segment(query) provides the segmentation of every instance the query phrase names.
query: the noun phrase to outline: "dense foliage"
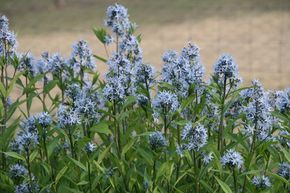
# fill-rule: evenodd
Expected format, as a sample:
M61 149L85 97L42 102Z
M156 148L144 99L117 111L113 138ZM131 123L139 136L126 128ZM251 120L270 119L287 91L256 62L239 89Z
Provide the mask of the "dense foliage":
M194 44L190 43L179 52L167 51L162 58L164 64L160 73L156 72L152 66L144 63L140 46L141 37L133 35L137 26L129 20L127 9L120 5L116 4L108 7L105 22L110 34L104 29L94 29L94 33L106 50L107 57L101 57L93 54L86 41L81 40L73 45L72 54L68 59L58 54L43 53L40 59L34 58L30 53L18 54L16 50L16 39L14 33L9 31L8 20L4 15L0 19L0 62L1 74L0 89L1 153L0 192L6 193L89 192L191 192L198 193L229 192L288 192L290 187L290 137L289 133L290 113L290 89L279 91L266 91L257 79L248 87L240 87L241 81L234 59L229 54L224 54L216 61L211 78L206 83L198 47ZM105 62L108 66L108 71L104 78L100 78L96 68L98 62ZM31 110L32 105L38 104L42 112L36 113Z

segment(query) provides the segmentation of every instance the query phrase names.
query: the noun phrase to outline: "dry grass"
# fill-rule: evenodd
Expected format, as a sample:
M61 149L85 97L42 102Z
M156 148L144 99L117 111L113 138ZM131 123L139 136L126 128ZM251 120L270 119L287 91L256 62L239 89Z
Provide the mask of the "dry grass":
M193 0L181 0L171 1L161 0L157 1L149 0L126 0L121 2L128 6L132 19L140 25L139 30L142 34L142 45L145 61L154 65L158 68L162 65L160 57L166 49L181 49L187 41L192 41L198 44L201 49L202 58L208 74L212 71L212 66L218 55L224 52L231 53L235 58L239 66L240 71L247 84L253 78L259 78L267 88L281 88L289 86L290 76L290 2L285 0L274 0L234 1L224 0L220 1L208 0L203 1ZM82 38L89 41L91 46L98 55L105 55L102 47L90 31L91 27L101 25L105 14L105 7L113 1L98 0L98 2L90 0L76 1L68 1L67 6L60 10L56 9L47 1L28 0L25 6L15 0L4 2L0 11L8 14L11 18L13 28L18 32L18 38L21 51L31 51L38 57L42 51L59 52L69 55L72 42ZM106 70L106 65L99 62L98 69L102 72Z

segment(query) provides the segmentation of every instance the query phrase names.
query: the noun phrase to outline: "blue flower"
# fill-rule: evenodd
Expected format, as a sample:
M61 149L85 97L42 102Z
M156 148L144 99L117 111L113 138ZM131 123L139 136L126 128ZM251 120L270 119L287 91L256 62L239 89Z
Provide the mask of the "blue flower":
M80 124L80 116L78 112L68 106L64 105L60 105L57 112L58 123L61 128L65 128L70 126L74 126L75 125Z
M92 53L89 47L87 42L83 40L81 40L74 44L73 45L72 49L73 48L70 61L70 65L72 65L73 69L75 74L78 74L81 70L82 69L88 69L95 70L95 65L94 60L92 56Z
M163 57L164 65L162 69L162 78L161 80L170 84L173 85L176 93L181 96L186 97L188 96L191 85L194 84L195 91L200 95L203 90L202 81L204 74L204 68L200 62L199 49L195 44L189 43L188 46L183 48L179 57L176 51L169 51L165 53Z
M278 175L283 177L284 178L288 180L290 180L290 164L289 164L285 162L280 164L279 163L279 167L277 173Z
M0 17L0 53L2 56L4 51L7 53L15 53L16 47L17 46L16 35L11 31L9 31L9 22L6 16L4 16L4 15ZM6 48L6 50L3 49Z
M203 151L202 156L202 160L205 165L208 165L213 159L213 154L212 156L213 153L212 152L208 153L204 153Z
M272 125L274 121L273 117L271 114L272 109L270 104L269 101L268 97L259 81L255 80L254 82L253 80L253 87L245 90L241 92L241 97L244 104L243 108L241 111L245 113L248 121L246 131L245 129L246 132L249 127L253 129L247 131L253 132L248 134L252 135L255 131L259 140L270 140L271 138L271 131Z
M224 54L220 56L214 65L214 75L218 78L218 82L221 84L224 84L224 81L229 80L229 81L231 84L231 86L236 87L241 83L241 78L240 80L238 69L236 64L233 58L228 54Z
M184 128L181 135L181 139L183 140L185 148L186 149L190 151L192 150L197 151L201 150L199 149L206 145L208 137L207 132L207 131L204 127L204 126L198 123L194 128L192 125L192 123L188 123Z
M107 34L104 39L106 45L108 45L112 43L113 43L114 39L111 35Z
M10 171L9 172L12 177L13 178L26 177L28 175L28 171L24 166L19 164L14 164L16 165L13 165L10 167Z
M153 101L153 107L157 110L159 114L165 113L174 112L178 109L179 105L178 99L177 95L167 91L159 91L156 96L154 100Z
M105 25L111 28L113 32L120 36L127 34L131 26L131 24L129 20L129 16L127 10L124 6L117 4L110 6L107 9L106 14Z
M287 110L290 110L290 88L289 88L287 89L286 89L282 91L277 91L275 94L275 105L278 110L283 113L283 112L287 112Z
M31 193L31 191L28 183L23 183L15 186L15 190L14 193Z
M141 63L143 64L136 65L134 69L135 79L136 83L139 84L143 85L145 88L148 87L148 89L156 82L155 79L155 70L151 65L145 64Z
M38 124L40 124L43 128L47 127L52 123L52 119L49 113L47 112L42 112L40 113L39 113L35 115L34 116L37 123Z
M264 190L265 189L270 188L272 184L271 183L269 177L263 175L261 176L254 176L254 178L252 180L252 184L258 189Z
M94 143L90 142L88 142L85 146L85 151L90 154L91 153L93 153L96 149L96 145Z
M239 153L232 149L230 149L222 156L221 160L221 164L224 166L228 166L233 168L236 167L240 169L243 165L244 161L243 158L240 153Z
M137 65L142 63L143 60L142 51L139 45L139 43L136 37L132 35L126 35L122 40L119 45L119 50L120 54L126 55L130 55L131 56L127 58L131 61L131 62L133 65Z
M3 14L0 18L0 30L3 31L8 31L9 29L9 22L8 18L4 15Z
M36 132L25 130L21 130L17 135L15 139L14 146L15 144L18 148L17 152L26 151L26 152L33 148L39 143L38 138L38 136Z
M32 54L29 51L28 53L24 55L25 54L21 54L20 59L21 57L20 63L18 69L19 70L25 73L26 76L34 76L39 73L36 72L38 72L36 66L36 61Z
M154 132L149 135L149 142L151 149L155 151L160 149L168 145L168 141L165 138L162 132L158 131L156 132Z

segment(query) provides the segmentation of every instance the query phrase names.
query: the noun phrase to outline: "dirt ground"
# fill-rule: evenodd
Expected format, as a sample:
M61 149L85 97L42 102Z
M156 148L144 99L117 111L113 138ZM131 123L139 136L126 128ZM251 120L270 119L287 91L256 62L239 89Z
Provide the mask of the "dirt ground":
M240 72L246 85L253 79L258 79L262 81L266 88L277 89L289 87L290 77L290 1L284 0L258 0L232 1L224 0L220 1L207 0L203 1L193 0L160 1L146 0L122 1L128 7L132 19L140 26L138 32L142 34L142 46L144 54L145 62L153 64L159 70L162 64L161 59L163 52L169 49L179 50L189 41L195 42L201 49L202 60L206 68L207 76L212 72L212 66L219 55L224 52L232 54L238 64ZM94 1L90 0L76 1L68 1L64 8L57 9L47 2L43 4L32 0L27 0L28 5L22 6L15 0L8 2L1 0L4 6L0 8L0 13L7 14L10 18L13 28L17 33L20 51L31 51L37 58L43 51L60 52L67 56L70 52L72 43L80 39L87 39L94 52L105 57L104 49L94 36L90 29L94 26L102 25L102 20L105 16L105 7L113 2L104 0ZM105 72L106 66L99 61L97 65L100 72Z

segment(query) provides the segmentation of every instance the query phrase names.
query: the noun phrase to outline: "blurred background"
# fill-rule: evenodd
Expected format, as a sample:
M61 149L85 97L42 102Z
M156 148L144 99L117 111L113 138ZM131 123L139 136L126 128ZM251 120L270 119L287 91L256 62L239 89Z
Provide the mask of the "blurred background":
M106 0L0 0L0 15L5 14L10 20L11 29L16 32L19 44L19 51L25 52L30 51L38 58L43 51L60 52L67 57L70 53L72 43L80 39L84 39L89 41L90 46L97 55L105 56L103 48L92 32L93 27L103 27L103 22L107 6L116 2L123 4L129 9L130 19L138 24L138 33L142 33L142 41L141 45L143 49L145 62L153 64L159 70L162 64L161 57L167 49L175 49L179 51L189 41L196 43L201 49L202 60L206 68L207 76L212 72L212 66L220 54L225 52L233 55L239 67L240 72L246 85L254 78L260 80L266 88L277 89L289 87L290 77L290 0L159 0L122 0L118 1ZM102 74L106 69L106 65L98 62L98 69Z

